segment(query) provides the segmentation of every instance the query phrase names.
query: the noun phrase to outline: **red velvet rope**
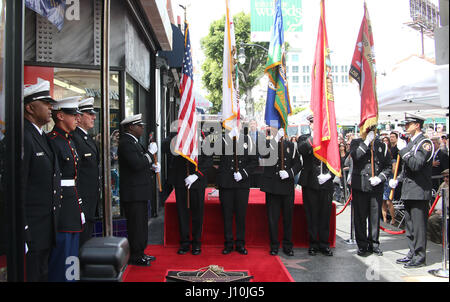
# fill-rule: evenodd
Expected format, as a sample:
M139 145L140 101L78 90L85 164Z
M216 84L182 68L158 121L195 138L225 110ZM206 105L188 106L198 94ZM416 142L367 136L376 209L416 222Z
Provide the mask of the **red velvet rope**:
M342 210L336 214L336 216L340 215L346 208L349 203L350 202L352 198L352 194L350 194L350 195Z
M405 233L405 230L399 231L391 231L387 229L383 228L385 227L380 226L380 229L390 234L396 235ZM440 195L438 194L435 199L435 200L432 205L428 214L428 217L431 216L432 213L440 197Z

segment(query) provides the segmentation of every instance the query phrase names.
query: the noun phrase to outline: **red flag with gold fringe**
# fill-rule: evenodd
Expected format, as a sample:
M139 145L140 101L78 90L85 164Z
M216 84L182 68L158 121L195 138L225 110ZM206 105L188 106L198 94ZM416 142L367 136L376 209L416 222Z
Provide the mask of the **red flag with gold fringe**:
M355 49L349 72L350 77L356 80L359 84L361 100L361 114L360 123L359 125L361 135L364 139L367 134L367 130L378 123L378 103L376 89L376 72L374 50L374 45L372 29L366 4L364 1L364 15L357 40Z
M313 147L314 155L325 164L332 173L340 178L341 170L335 110L330 57L326 29L324 0L322 0L320 5L321 7L321 14L313 68L312 73L311 107L314 119L313 140Z

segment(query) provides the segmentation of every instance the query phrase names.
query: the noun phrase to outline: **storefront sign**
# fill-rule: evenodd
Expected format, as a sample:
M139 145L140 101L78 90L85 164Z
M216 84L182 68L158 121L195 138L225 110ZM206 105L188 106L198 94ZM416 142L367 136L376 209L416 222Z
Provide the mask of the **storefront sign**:
M274 18L274 0L251 0L251 41L256 42L266 42L270 41L271 27L273 26ZM287 40L289 36L295 36L295 34L301 33L303 29L303 23L302 19L303 15L302 4L302 0L282 0L282 10L285 33L285 40Z

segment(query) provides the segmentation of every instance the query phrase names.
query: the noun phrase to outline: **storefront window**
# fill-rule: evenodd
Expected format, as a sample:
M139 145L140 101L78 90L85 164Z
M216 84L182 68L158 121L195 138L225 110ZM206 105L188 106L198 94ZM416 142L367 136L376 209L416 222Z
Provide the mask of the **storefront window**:
M5 216L6 214L5 188L4 184L5 178L4 172L5 166L4 164L6 159L5 148L5 108L4 85L4 48L5 26L5 0L0 0L0 282L3 282L7 281L7 263L6 259L7 245L7 238L6 227L7 220Z
M125 117L133 115L138 113L138 106L139 102L137 101L138 91L138 85L137 83L131 76L127 75L126 80L126 84L125 105Z
M96 70L44 67L26 66L24 74L24 84L32 84L36 82L38 77L50 81L51 85L51 94L55 99L59 99L71 96L94 97L94 106L97 116L93 129L89 130L89 133L97 144L99 148L99 152L102 153L101 138L101 100L100 77L100 72ZM119 181L119 170L117 158L117 150L120 121L119 78L119 73L114 71L110 73L110 110L111 170L112 211L113 217L120 216ZM98 204L97 216L101 218L102 212L102 204ZM45 130L48 133L53 127L53 121L46 125Z

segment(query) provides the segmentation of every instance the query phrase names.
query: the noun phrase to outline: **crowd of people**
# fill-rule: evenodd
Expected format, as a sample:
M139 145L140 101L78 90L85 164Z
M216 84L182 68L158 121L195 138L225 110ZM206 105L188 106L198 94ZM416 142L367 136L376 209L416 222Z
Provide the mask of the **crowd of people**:
M433 196L448 188L448 140L440 128L428 138L423 130L425 118L408 114L404 120L405 133L392 132L378 134L375 126L357 136L351 133L339 137L339 148L343 177L338 178L313 153L313 132L294 138L288 138L283 127L270 129L267 133L258 131L256 121L250 121L248 131L224 131L219 139L214 141L202 132L197 164L178 152L173 152L174 133L162 142L161 150L169 155L167 181L175 190L180 236L179 254L201 255L205 190L208 184L207 170L213 165L213 156L219 156L215 186L218 190L223 217L224 243L222 254L227 255L234 251L247 256L245 225L250 187L258 187L265 195L267 217L269 255L278 255L280 247L285 255L293 257L293 211L296 185L301 186L309 239L308 255L314 256L318 253L328 256L334 256L329 244L330 218L333 199L339 200L341 195L348 196L342 188L351 190L354 209L355 236L358 247L357 254L363 257L370 254L383 255L379 240L380 219L387 221L388 212L394 223L395 212L392 208L392 200L403 200L405 209L405 227L410 249L408 255L396 261L408 269L426 265L426 237L437 238L436 234L427 234L427 227L432 232L437 230L442 212L437 208L429 220L428 211ZM95 212L100 196L101 180L99 149L87 131L93 128L96 117L93 98L70 97L56 100L50 96L50 85L48 81L40 81L34 85L26 86L24 93L24 154L23 177L24 199L23 206L27 281L68 281L66 270L68 257L77 257L81 246L92 237ZM117 160L120 173L118 189L127 224L127 231L130 248L129 264L149 267L156 257L143 253L147 246L148 230L148 202L154 195L154 175L160 172L162 166L156 161L157 143L151 142L145 147L140 140L145 128L141 114L127 117L120 123L122 131L117 135L113 161ZM206 152L204 146L212 146L218 143L221 149L211 153ZM54 128L47 135L42 128L53 119ZM283 238L279 238L278 226L282 216ZM313 131L314 121L312 115L307 118Z

